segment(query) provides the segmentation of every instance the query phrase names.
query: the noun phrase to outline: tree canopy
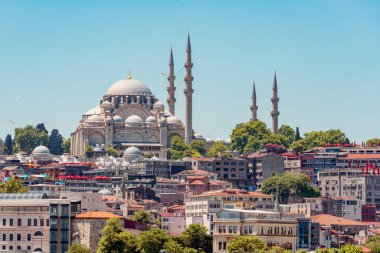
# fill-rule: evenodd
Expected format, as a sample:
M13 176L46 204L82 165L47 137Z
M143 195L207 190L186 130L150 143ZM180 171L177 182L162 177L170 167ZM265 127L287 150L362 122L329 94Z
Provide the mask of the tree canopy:
M321 147L328 144L346 144L347 140L347 138L345 134L340 130L334 129L329 129L331 130L323 131L313 131L309 133L305 133L304 138L303 138L292 143L290 147L291 149L296 150L300 152L307 150L312 149L316 147Z
M143 209L138 211L133 214L132 220L138 223L145 224L150 223L152 218L151 214L147 211Z
M31 125L27 125L26 127L22 128L16 128L15 131L15 139L14 139L16 151L21 151L25 152L29 154L33 151L34 148L40 145L44 145L47 146L48 142L48 134L44 131L40 130L36 128Z
M230 157L232 156L231 152L230 152L225 144L221 141L216 141L210 148L207 154L208 157L216 158L219 157Z
M88 247L87 246L75 243L73 243L66 252L67 253L93 253L91 249Z
M137 243L135 235L131 233L126 231L121 227L119 219L115 218L112 218L107 221L107 225L103 228L101 232L102 236L98 242L98 246L97 253L113 253L117 252L124 253L141 253L137 249Z
M8 134L5 139L6 153L10 155L11 154L13 154L13 142L12 138L10 134Z
M51 132L50 137L49 135L48 147L52 155L62 155L64 151L63 146L63 138L57 129L53 129Z
M206 150L204 141L195 139L196 140L192 140L190 144L190 149L191 149L197 152L201 155L204 156L206 154Z
M184 246L189 248L200 249L205 252L207 253L211 253L212 251L212 240L211 236L207 234L207 229L204 227L198 224L190 224L186 229L182 235L181 238L182 241Z
M265 253L267 248L265 242L261 239L257 237L253 236L236 236L227 246L228 253Z
M117 150L113 147L111 146L107 148L107 153L112 156L116 157L118 153L117 154Z
M68 139L64 139L62 144L63 150L64 148L64 153L70 153L71 149L70 151L71 147L71 138L66 138Z
M366 146L380 146L379 143L380 145L380 139L378 138L370 138L372 139L368 139L366 142Z
M366 248L367 246L371 251L373 253L380 253L380 236L376 236L378 235L374 236L370 236L366 244Z
M272 194L279 196L279 201L282 203L287 203L288 197L291 195L296 195L302 197L319 197L320 193L318 189L309 185L309 179L306 175L302 174L296 174L298 175L290 174L279 174L271 177L264 181L262 188L263 193Z
M241 123L236 126L233 130L231 135L232 149L235 150L235 149L242 153L255 152L263 148L267 144L278 144L288 148L291 142L293 142L295 138L295 131L288 126L284 126L280 127L281 131L279 134L273 134L264 122L258 121L250 121L246 123Z
M172 160L179 160L185 157L199 157L202 155L201 152L205 153L205 149L203 141L198 140L193 140L189 145L185 143L184 142L181 137L177 136L174 136L171 143L170 151L170 155Z
M0 184L0 193L26 193L28 190L28 188L23 185L23 183L19 180L18 180L13 177L12 177L4 183Z
M138 237L138 247L140 251L140 252L147 253L159 253L159 252L170 239L170 236L164 231L160 229L156 228L152 228L151 230L142 232Z
M275 246L271 248L268 253L292 253L292 251L291 250L287 250L279 246Z
M44 132L47 134L48 134L48 132L44 124L45 123L40 123L36 125L36 129Z

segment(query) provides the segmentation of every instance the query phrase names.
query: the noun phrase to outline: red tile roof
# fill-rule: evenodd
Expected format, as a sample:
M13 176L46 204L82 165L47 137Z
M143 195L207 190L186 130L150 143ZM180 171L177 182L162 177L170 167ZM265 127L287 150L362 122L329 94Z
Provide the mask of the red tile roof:
M318 214L320 215L313 216L311 217L313 221L317 222L321 225L330 225L349 226L368 226L364 223L352 220L346 219L331 215L325 214Z
M207 172L209 171L199 170L185 170L183 171L182 171L178 173L174 174L175 175L203 175L214 174L216 173Z
M351 154L351 153L346 156L348 157L340 157L337 159L342 160L363 160L380 159L380 154Z
M159 212L159 215L162 217L174 217L175 215L173 213L163 212Z
M188 184L193 185L205 185L205 183L203 183L203 182L199 180L196 180Z
M78 214L74 217L77 219L104 219L117 218L122 219L123 217L118 215L112 214L114 213L99 211L91 211L89 212Z
M191 198L196 197L213 197L211 196L218 197L227 197L231 196L244 197L262 197L271 198L274 196L257 192L252 192L244 191L236 189L228 189L226 190L221 190L211 191L205 192L199 195L191 196Z

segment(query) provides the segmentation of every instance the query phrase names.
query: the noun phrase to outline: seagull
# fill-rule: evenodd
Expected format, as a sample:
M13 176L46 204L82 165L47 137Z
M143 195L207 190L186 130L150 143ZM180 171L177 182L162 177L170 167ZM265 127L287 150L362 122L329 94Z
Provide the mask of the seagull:
M12 124L13 124L15 123L11 120L8 121Z

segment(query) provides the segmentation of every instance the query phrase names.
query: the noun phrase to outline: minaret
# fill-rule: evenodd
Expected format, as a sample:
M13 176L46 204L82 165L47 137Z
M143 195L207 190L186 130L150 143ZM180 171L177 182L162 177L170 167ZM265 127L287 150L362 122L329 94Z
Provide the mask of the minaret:
M172 48L170 52L169 67L169 73L167 78L168 80L169 85L167 86L168 96L167 101L169 109L169 111L174 117L175 113L175 103L176 101L175 96L175 92L176 88L174 85L175 76L174 73L174 63L172 50Z
M273 95L271 99L272 103L272 109L271 113L272 119L272 132L275 134L279 133L278 132L278 117L280 113L278 110L278 106L279 98L277 92L277 82L276 73L275 71L273 86Z
M255 83L253 84L252 99L252 104L250 108L252 113L252 116L251 121L255 121L259 120L257 118L257 112L258 108L256 100L256 96Z
M192 118L192 95L194 91L192 88L192 80L193 82L192 70L193 64L191 60L191 48L190 37L188 33L187 47L186 50L186 62L184 66L185 66L186 70L186 75L184 78L186 85L184 89L185 99L185 143L190 143L193 137Z

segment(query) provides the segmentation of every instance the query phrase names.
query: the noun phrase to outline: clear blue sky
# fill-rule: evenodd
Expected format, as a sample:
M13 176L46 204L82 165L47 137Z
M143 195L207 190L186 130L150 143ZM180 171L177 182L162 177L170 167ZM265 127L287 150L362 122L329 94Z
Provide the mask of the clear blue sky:
M256 83L259 109L258 117L270 126L271 92L274 69L278 72L280 124L288 124L293 127L299 126L302 133L310 131L337 128L343 130L353 142L377 136L380 123L378 110L380 86L380 1L318 1L103 1L30 1L2 0L0 4L0 106L1 110L0 127L0 138L13 131L13 127L44 122L48 130L58 128L66 138L74 130L83 113L98 104L104 93L111 84L127 76L129 68L134 78L146 83L155 95L166 104L166 78L160 73L167 72L170 47L172 44L177 75L176 83L177 111L183 120L183 69L187 31L191 34L194 68L194 128L205 136L227 138L235 124L250 119L250 98L253 79Z

